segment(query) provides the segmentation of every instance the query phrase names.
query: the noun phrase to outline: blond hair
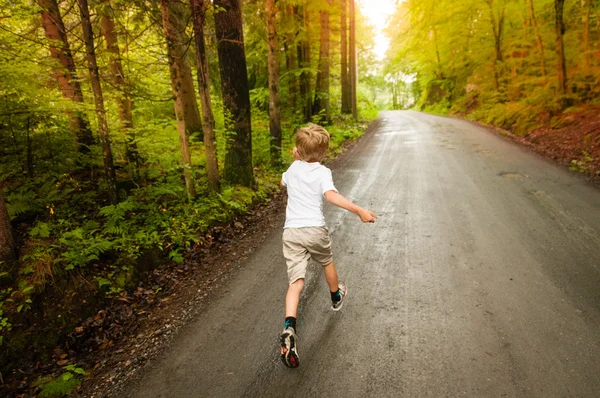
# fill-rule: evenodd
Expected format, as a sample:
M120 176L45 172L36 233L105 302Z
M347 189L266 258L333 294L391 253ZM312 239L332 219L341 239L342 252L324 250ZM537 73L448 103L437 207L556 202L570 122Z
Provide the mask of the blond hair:
M325 155L329 145L330 139L329 133L322 127L313 123L309 123L306 127L299 128L295 135L296 146L300 159L307 162L320 162Z

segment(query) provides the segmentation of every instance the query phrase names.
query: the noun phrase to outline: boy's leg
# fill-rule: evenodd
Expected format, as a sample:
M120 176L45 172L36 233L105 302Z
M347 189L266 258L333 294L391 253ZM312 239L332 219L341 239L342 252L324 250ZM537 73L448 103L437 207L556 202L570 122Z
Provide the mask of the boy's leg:
M323 267L324 275L325 273L325 278L329 286L329 290L332 294L338 291L338 282L339 284L337 271L333 262L331 262L331 263Z
M333 262L323 267L324 272L326 280L328 284L332 302L331 310L338 311L342 308L344 298L347 293L347 287L344 282L339 281L336 268Z
M299 303L301 293L303 289L305 284L304 279L299 279L292 283L289 287L286 296L286 318L290 317L297 318L297 311Z
M286 295L286 314L284 330L281 336L281 357L285 365L292 368L295 368L299 366L299 360L297 348L296 323L296 318L300 295L304 287L304 278L297 280L289 285L288 291Z

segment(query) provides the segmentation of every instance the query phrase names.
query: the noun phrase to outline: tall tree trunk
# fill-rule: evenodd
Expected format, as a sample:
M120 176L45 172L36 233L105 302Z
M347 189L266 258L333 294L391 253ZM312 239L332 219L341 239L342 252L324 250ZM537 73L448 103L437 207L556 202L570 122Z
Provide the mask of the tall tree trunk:
M110 5L110 0L102 0L102 4L99 5L98 9L102 34L105 38L107 50L109 54L109 64L111 80L117 92L116 99L118 112L121 125L121 129L125 140L126 152L125 158L129 166L134 168L132 175L139 169L139 154L133 130L134 126L132 113L133 105L129 83L126 81L121 60L121 54L118 42L118 37L112 15L113 11Z
M310 27L308 13L305 7L297 7L296 14L302 16L303 20L303 30L300 34L300 40L298 40L298 63L302 71L300 75L300 99L302 104L303 114L303 118L305 122L310 122L312 115L312 102L311 93L310 74L308 71L311 65L310 58Z
M63 21L58 7L57 0L39 0L38 3L41 8L41 18L46 37L49 39L51 56L59 63L56 68L54 74L64 97L73 101L76 105L75 111L68 111L70 129L74 134L76 138L76 148L78 152L84 153L88 153L94 141L93 135L88 121L84 111L76 108L81 106L84 102L83 95L76 70Z
M184 70L187 65L182 57L182 54L178 52L176 42L177 34L175 26L172 20L169 4L169 0L160 0L163 29L166 40L172 90L175 104L174 106L181 151L184 177L188 198L193 199L196 194L194 182L191 169L191 154L189 148L189 139L186 130L186 126L184 114L184 101L183 84L182 79L184 74Z
M289 78L289 85L290 107L295 113L296 107L296 100L298 89L298 82L296 76L291 71L296 68L296 60L295 56L296 50L295 32L296 26L296 19L293 5L289 5L286 7L287 11L287 22L286 45L286 66Z
M352 112L354 120L358 121L357 96L357 86L358 82L357 69L357 59L356 36L356 23L355 0L349 0L350 2L349 10L350 14L350 43L349 47L350 55L350 73L351 105Z
M15 242L9 216L4 199L2 182L0 180L0 287L11 282L15 273L16 257Z
M103 154L103 162L106 181L109 201L112 205L117 203L116 178L113 162L111 143L104 105L103 95L100 80L94 46L93 36L93 32L87 0L77 0L79 6L84 40L86 49L86 55L93 94L98 125L98 132L102 146Z
M317 79L315 97L313 110L313 114L318 114L323 110L325 110L325 121L329 123L330 119L329 86L330 72L330 41L329 10L326 8L320 11L320 26L321 24L320 36L319 69ZM325 6L323 7L329 7L329 0Z
M492 30L494 38L494 81L496 90L500 89L499 75L498 68L503 60L501 48L502 42L503 30L504 24L505 8L503 6L497 21L495 15L493 8L493 0L487 0L490 12L490 19L492 26Z
M190 38L186 34L187 21L190 19L189 11L182 2L175 0L169 0L169 10L171 14L171 22L174 27L174 47L176 58L181 60L180 80L185 126L186 131L189 136L194 136L203 141L202 123L196 96L196 92L194 87L193 76L188 60Z
M589 0L581 0L581 4L583 12L582 23L583 21L583 48L584 54L583 71L585 75L589 75L590 71L591 56L590 47L589 37L590 25L590 18L592 7L592 2Z
M210 94L210 86L209 69L206 51L204 35L204 26L206 14L206 7L205 0L190 0L190 4L192 10L194 33L196 48L198 71L198 81L202 110L204 134L204 141L206 153L206 163L209 187L212 192L220 192L220 187L215 130L215 123Z
M532 26L533 26L534 32L536 39L537 46L540 54L540 65L542 76L546 77L546 72L544 50L543 42L542 40L537 23L535 15L533 0L528 0L529 6L529 14Z
M277 9L275 4L275 0L266 0L266 25L267 33L268 55L269 104L269 113L271 141L270 147L271 157L271 163L277 166L281 161L281 147L282 136L280 116L279 79L279 71L278 54L279 50L276 27Z
M215 23L224 109L227 123L226 130L234 134L228 139L224 175L226 180L233 184L237 184L250 187L254 185L252 158L251 116L248 79L244 44L241 7L240 0L214 0L213 5L221 10L215 14Z
M555 19L556 41L556 50L558 61L557 67L558 83L558 93L564 96L567 91L567 79L563 37L565 30L563 18L564 4L565 0L555 0L554 4L555 6Z
M348 66L348 42L347 38L348 32L347 4L347 0L341 0L341 23L340 27L341 43L341 91L342 97L341 110L343 114L349 114L352 112L351 97L350 82Z
M437 71L436 75L437 75L439 79L445 79L444 71L443 70L443 66L441 62L441 59L437 37L437 30L435 24L432 28L433 37L435 46L436 57L437 63Z

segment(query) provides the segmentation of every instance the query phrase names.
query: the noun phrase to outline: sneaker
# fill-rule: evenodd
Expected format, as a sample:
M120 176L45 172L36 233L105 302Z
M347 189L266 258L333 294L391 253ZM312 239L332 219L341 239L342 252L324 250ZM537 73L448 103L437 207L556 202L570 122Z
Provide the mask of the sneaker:
M347 287L345 283L340 281L338 284L339 291L342 298L338 301L332 301L331 309L334 311L339 311L342 307L344 302L345 296L346 296L348 291Z
M297 337L295 331L292 327L288 327L281 333L281 343L282 351L281 358L284 364L288 367L293 368L297 368L299 365L299 360L297 348Z

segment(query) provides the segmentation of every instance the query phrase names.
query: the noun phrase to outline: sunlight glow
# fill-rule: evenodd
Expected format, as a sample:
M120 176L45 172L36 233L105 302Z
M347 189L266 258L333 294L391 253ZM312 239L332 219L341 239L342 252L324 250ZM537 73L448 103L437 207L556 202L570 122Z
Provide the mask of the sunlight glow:
M393 15L398 0L360 0L360 5L362 13L367 19L370 24L374 26L376 32L375 43L375 52L379 60L383 60L389 47L389 40L385 35L383 31L387 24L387 19L392 13Z

